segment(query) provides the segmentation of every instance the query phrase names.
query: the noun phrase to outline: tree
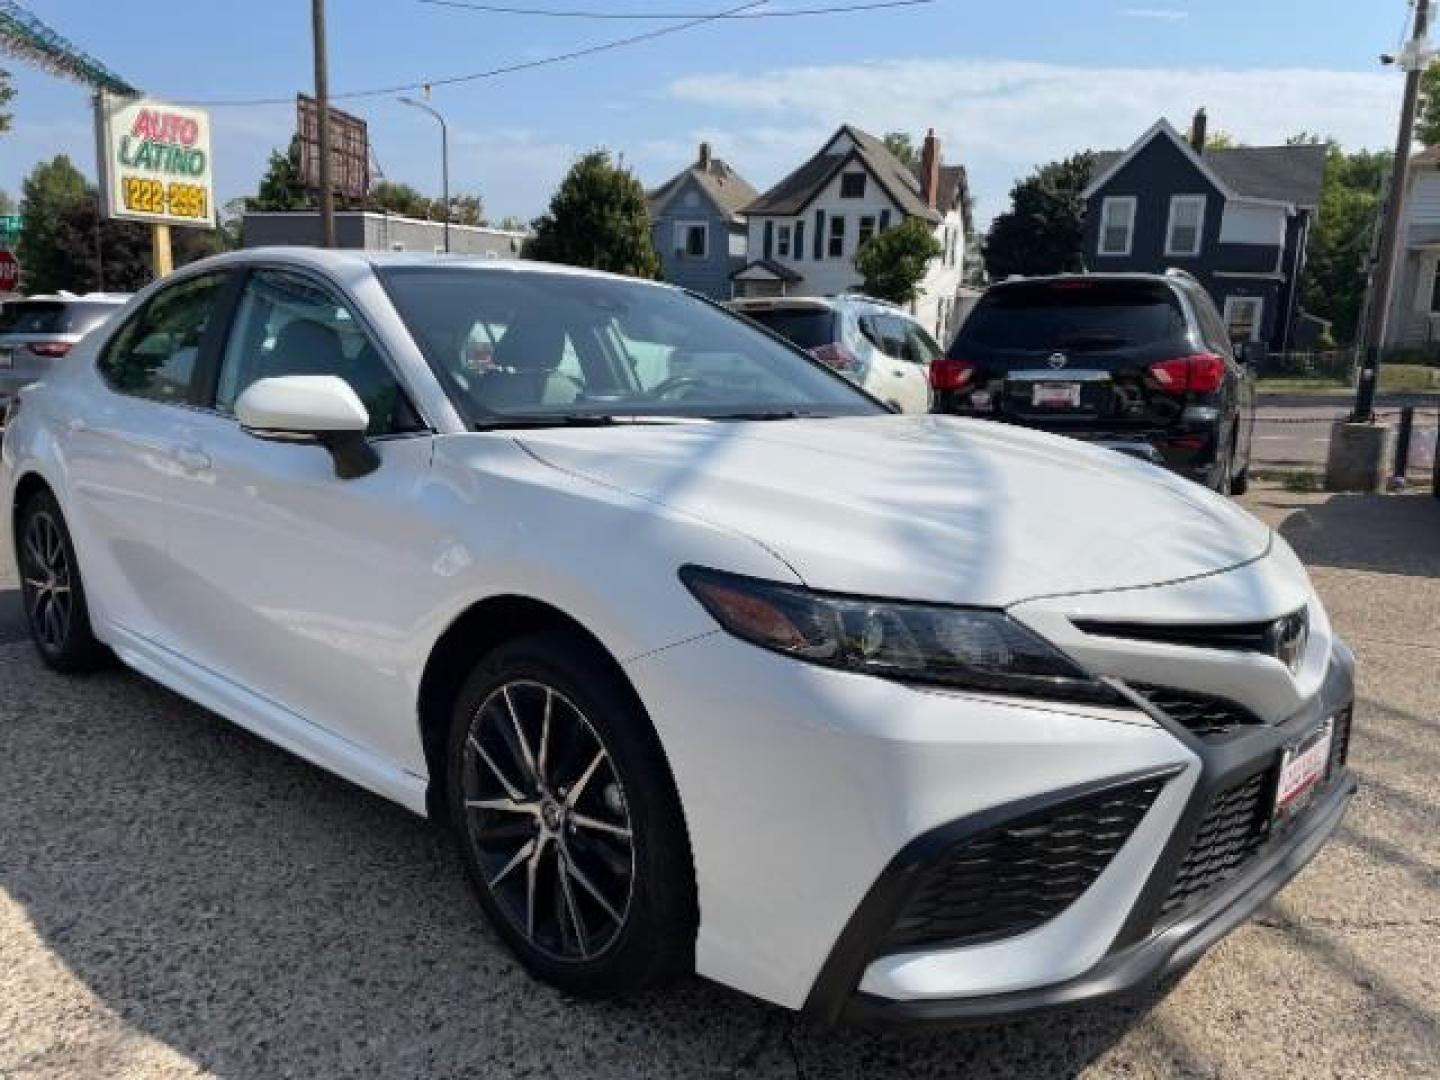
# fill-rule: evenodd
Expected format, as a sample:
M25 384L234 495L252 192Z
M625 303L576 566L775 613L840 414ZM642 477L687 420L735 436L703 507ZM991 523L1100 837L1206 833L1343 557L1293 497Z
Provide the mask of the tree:
M1204 150L1214 150L1239 148L1245 145L1229 133L1219 129L1207 132L1204 144Z
M8 71L0 68L0 133L7 131L11 127L12 115L3 108L15 97L15 91L11 82L11 77Z
M1085 151L1058 162L1048 163L1018 183L1010 190L1011 209L994 218L983 248L985 267L989 280L1001 280L1013 274L1032 275L1082 270L1083 266L1083 229L1084 203L1080 195L1090 181L1094 166L1094 153Z
M1332 139L1326 143L1327 157L1318 215L1314 225L1301 287L1303 308L1311 314L1330 320L1334 337L1341 342L1353 342L1365 293L1367 265L1391 161L1388 153L1361 151L1347 153ZM1290 141L1317 143L1320 139L1306 134Z
M17 213L16 205L12 196L7 192L0 188L0 216L8 216Z
M518 217L513 215L505 215L495 227L499 229L507 231L522 232L527 231L529 227L525 221Z
M409 217L422 218L429 216L432 206L431 200L420 194L416 189L405 183L386 180L382 180L371 186L367 199L367 204L370 209Z
M296 135L291 141L287 151L273 150L269 157L266 171L261 179L256 196L247 200L247 209L259 211L282 211L315 209L313 196L304 183L301 172L299 139Z
M919 163L919 154L910 135L902 131L893 131L885 134L883 138L884 145L901 164L913 170Z
M920 217L908 217L898 226L875 233L856 253L853 264L864 280L861 288L865 294L900 304L907 304L916 299L929 262L940 255L943 249L928 223Z
M592 268L647 278L657 278L660 268L659 257L653 245L645 191L633 172L613 163L608 150L588 152L574 164L550 202L548 212L534 221L534 235L525 246L524 257Z
M1421 76L1420 94L1416 124L1415 137L1426 147L1440 146L1440 64L1432 64Z

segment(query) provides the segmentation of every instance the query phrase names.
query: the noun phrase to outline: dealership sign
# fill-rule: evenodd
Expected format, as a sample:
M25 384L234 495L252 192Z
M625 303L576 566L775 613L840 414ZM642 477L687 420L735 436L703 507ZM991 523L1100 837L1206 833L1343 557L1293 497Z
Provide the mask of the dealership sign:
M204 110L170 105L146 99L124 99L101 95L97 115L101 185L107 216L163 224L214 227L214 198L209 116Z

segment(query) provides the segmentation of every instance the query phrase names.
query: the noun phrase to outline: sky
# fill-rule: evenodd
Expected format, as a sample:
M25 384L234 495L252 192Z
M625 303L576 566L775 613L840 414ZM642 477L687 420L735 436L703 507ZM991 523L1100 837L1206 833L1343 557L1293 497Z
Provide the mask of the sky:
M620 155L651 188L692 162L702 139L761 191L801 164L842 121L874 132L936 130L945 162L966 164L982 223L1006 207L1010 185L1038 165L1080 150L1124 148L1163 114L1183 130L1197 106L1206 106L1211 125L1253 145L1275 143L1300 130L1335 137L1348 147L1380 148L1392 144L1402 78L1377 60L1401 41L1408 5L1402 0L938 0L922 6L827 16L724 20L566 64L438 87L430 101L450 122L452 192L479 193L491 218L538 215L574 157L600 146ZM308 0L266 0L162 6L94 0L24 0L48 24L152 96L177 103L282 98L313 88ZM417 0L327 0L331 94L460 76L656 29L674 23L553 19L483 13ZM0 56L14 77L13 129L0 137L0 188L18 197L21 179L36 162L62 152L93 175L94 141L87 89ZM294 126L294 105L212 106L215 172L220 202L254 191L270 149L287 145ZM383 94L334 103L365 118L384 177L439 194L439 131L433 120ZM712 12L735 8L737 0L500 0L514 5L612 12ZM768 0L756 13L855 0Z

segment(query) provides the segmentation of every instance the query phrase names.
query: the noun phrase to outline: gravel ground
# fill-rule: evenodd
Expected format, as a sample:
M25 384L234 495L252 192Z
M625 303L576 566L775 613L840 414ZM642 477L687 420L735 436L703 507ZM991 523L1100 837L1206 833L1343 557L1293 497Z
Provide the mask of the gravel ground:
M1414 496L1390 499L1293 495L1262 488L1246 502L1285 532L1309 563L1336 621L1361 656L1361 699L1352 759L1363 789L1334 844L1264 911L1213 951L1167 994L1006 1027L917 1037L813 1029L782 1012L699 980L625 1006L576 1003L530 981L504 954L471 901L447 843L424 823L275 749L136 676L118 670L76 681L47 674L24 644L0 648L0 1078L230 1076L997 1077L1282 1077L1291 1075L1440 1077L1440 813L1433 783L1440 757L1440 502Z

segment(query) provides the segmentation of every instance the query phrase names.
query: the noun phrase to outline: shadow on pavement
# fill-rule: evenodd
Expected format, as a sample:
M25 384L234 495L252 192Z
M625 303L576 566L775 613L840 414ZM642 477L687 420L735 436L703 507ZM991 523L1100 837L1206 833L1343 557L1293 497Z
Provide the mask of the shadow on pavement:
M1088 1009L1012 1026L916 1038L813 1029L786 1013L696 979L623 1006L570 1001L525 977L486 928L445 838L421 820L285 754L141 678L116 670L78 681L45 673L24 649L0 652L0 722L5 750L0 761L0 885L57 959L133 1035L146 1035L219 1075L571 1075L592 1076L1073 1076L1118 1041L1159 998ZM7 979L8 1008L30 1017L57 991ZM66 1024L41 1032L29 1055L52 1057L81 1035ZM0 1068L26 1072L28 1058L0 1048Z
M1281 493L1265 500L1274 509L1294 509L1279 529L1303 561L1310 565L1440 578L1440 501L1424 495L1386 496L1360 494L1336 494L1321 502L1290 501Z

